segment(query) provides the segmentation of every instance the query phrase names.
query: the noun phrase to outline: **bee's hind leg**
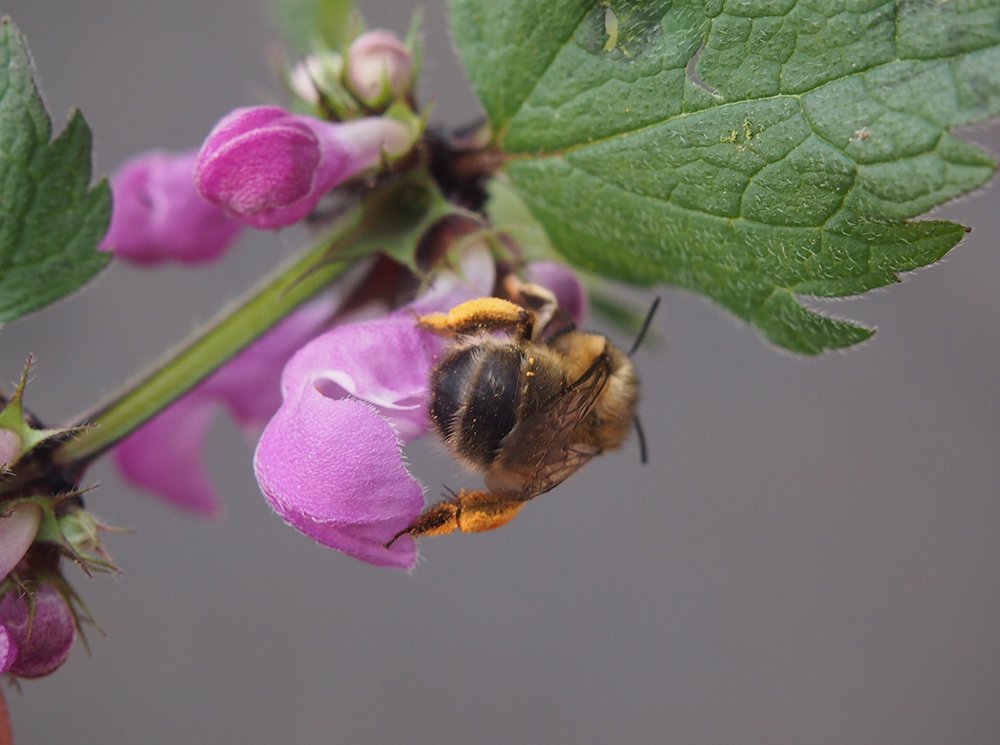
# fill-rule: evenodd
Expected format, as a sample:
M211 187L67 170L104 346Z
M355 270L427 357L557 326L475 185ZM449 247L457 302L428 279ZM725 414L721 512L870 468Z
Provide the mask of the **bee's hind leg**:
M533 312L504 299L492 297L471 300L456 306L446 313L434 313L421 316L418 320L420 326L435 332L449 335L468 334L481 331L492 332L497 331L510 333L524 339L531 339L535 322L535 316Z
M523 505L525 501L512 499L486 491L471 491L462 489L449 500L440 502L428 508L409 526L397 534L385 546L390 546L403 535L422 536L444 535L458 530L462 532L482 532L499 528L512 520Z

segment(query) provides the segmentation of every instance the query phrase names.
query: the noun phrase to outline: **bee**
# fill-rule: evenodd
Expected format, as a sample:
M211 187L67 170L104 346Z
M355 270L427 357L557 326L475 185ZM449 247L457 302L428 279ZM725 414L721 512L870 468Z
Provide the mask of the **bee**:
M484 475L485 490L449 491L451 498L431 506L386 545L391 546L402 534L416 536L493 530L512 520L526 502L553 489L597 455L620 447L634 426L638 432L643 462L646 449L636 415L639 392L638 376L631 357L645 335L659 301L654 302L631 350L625 353L603 335L580 331L571 326L546 335L559 312L554 294L538 285L514 282L510 300L494 297L471 300L444 312L419 317L420 326L455 340L431 372L429 416L446 447L469 468Z

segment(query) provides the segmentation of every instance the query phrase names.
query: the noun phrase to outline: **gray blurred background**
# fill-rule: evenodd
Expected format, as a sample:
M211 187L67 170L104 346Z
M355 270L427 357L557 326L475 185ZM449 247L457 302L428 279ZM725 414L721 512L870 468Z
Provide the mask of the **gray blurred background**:
M413 575L373 568L317 546L273 517L251 477L250 449L229 421L218 421L208 453L226 505L222 521L200 522L127 488L104 463L89 475L102 486L87 502L102 518L137 531L109 538L123 576L89 580L73 567L67 570L102 626L56 675L6 692L19 745L62 742L223 743L627 743L992 744L1000 742L1000 462L997 191L993 188L936 213L976 228L942 265L909 277L906 284L827 309L880 327L874 340L854 351L804 361L774 350L749 329L693 295L666 288L656 327L660 339L639 353L651 463L640 468L634 441L529 506L513 524L493 534L424 540L424 561ZM244 0L8 0L4 7L29 37L50 110L61 127L71 106L82 107L95 132L97 169L104 174L142 148L195 146L219 117L237 105L268 101L276 92L264 49L276 37L263 6ZM0 378L14 380L28 351L39 357L28 402L48 422L64 421L110 391L293 249L295 235L249 237L219 267L141 271L116 265L82 294L1 331ZM436 100L435 119L457 125L477 116L477 104L449 47L441 3L426 7L427 52L422 98ZM430 443L420 443L411 460L433 496L460 471ZM364 1L370 24L406 31L411 3ZM967 134L997 155L999 130L981 128Z

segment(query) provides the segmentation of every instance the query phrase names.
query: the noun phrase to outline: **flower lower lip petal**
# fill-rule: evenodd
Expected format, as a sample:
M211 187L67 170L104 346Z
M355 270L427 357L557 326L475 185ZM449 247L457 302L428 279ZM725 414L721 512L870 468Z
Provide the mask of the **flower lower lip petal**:
M287 400L262 433L254 461L257 480L273 509L292 526L325 545L380 566L412 567L417 557L412 542L398 542L389 550L382 545L413 521L423 508L423 486L408 473L402 458L401 446L393 426L371 405L353 398L329 399L308 385L297 397Z

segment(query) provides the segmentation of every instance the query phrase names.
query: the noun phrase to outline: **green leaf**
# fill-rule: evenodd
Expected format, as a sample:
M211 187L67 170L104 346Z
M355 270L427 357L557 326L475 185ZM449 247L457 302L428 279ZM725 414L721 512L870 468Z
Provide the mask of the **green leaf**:
M91 188L91 133L82 115L74 111L65 130L51 143L51 124L32 77L32 67L24 38L7 17L0 20L0 323L10 321L74 292L106 266L111 257L95 249L106 232L110 218L111 193L105 180Z
M871 336L872 330L816 313L800 304L799 297L845 297L899 281L899 274L937 261L963 237L964 228L944 221L906 221L989 180L996 166L984 152L948 133L951 128L984 120L1000 111L1000 0L878 2L874 0L657 2L554 0L550 2L451 0L454 37L501 148L508 154L505 174L565 257L583 268L636 283L668 282L705 294L759 328L774 343L805 354L847 346Z
M322 50L345 51L351 42L363 29L363 20L353 0L278 0L274 7L279 24L292 49L300 55Z

